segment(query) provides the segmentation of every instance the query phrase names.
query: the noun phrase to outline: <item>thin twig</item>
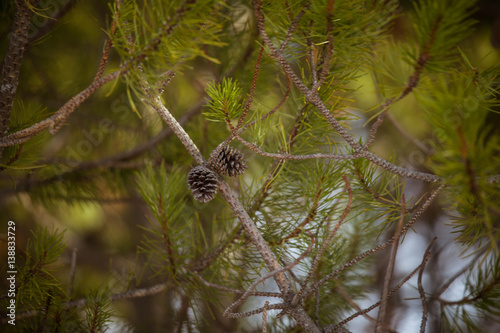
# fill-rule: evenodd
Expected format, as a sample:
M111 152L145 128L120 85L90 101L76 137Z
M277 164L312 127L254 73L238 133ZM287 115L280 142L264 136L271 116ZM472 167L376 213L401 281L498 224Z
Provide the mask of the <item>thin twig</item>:
M406 206L405 197L403 193L401 202L402 206L401 210L400 217L395 235L391 253L386 273L384 280L382 293L381 298L381 302L376 324L375 333L381 332L383 328L386 324L386 318L385 320L386 313L389 289L391 279L393 274L397 252L398 251L399 241L406 211Z
M58 123L62 121L89 97L99 88L107 83L112 81L125 74L126 71L118 70L94 82L88 87L72 98L65 104L53 115L27 128L8 135L0 139L0 147L6 147L23 143L27 141L34 136L38 134L45 129L49 128L50 133L55 135Z
M40 0L31 1L21 0L16 0L15 3L16 8L9 39L9 44L7 48L1 71L0 92L0 138L2 138L8 130L10 117L14 99L18 87L20 70L22 61L28 40L29 29L33 12L30 8L36 6ZM0 150L0 158L1 156L1 148Z
M293 155L286 153L270 153L264 151L256 145L245 140L238 135L235 138L248 148L262 156L282 160L296 160L319 159L331 159L338 160L355 159L359 157L355 154L328 154L322 153L303 155Z
M443 17L439 16L434 23L433 27L430 32L429 39L425 45L424 45L415 65L413 74L409 78L406 87L402 93L396 98L392 98L387 100L382 107L382 111L375 122L371 127L369 137L365 145L367 149L373 144L378 129L382 124L386 117L390 106L396 102L401 100L410 94L417 86L424 68L430 59L430 50L435 41L436 33Z
M311 209L309 213L306 217L303 222L298 225L288 236L286 236L280 240L281 244L292 238L296 237L306 225L308 225L315 218L317 214L317 210L320 204L321 195L323 191L321 184L325 179L323 175L318 182L317 186L315 187L319 190L317 190L313 201Z
M227 287L206 281L198 272L193 272L193 274L197 276L201 281L204 284L208 287L233 293L236 294L244 294L247 292L242 290ZM255 292L251 292L250 291L249 296L256 296L269 297L282 298L282 294L281 293L271 292L263 292L257 291Z
M424 269L425 269L426 261L423 261L423 263L422 268L419 272L418 279L418 287L419 293L422 303L422 319L420 329L420 333L425 333L426 324L427 320L428 313L428 309L425 292L422 284L422 280ZM428 246L425 252L423 260L428 252L429 254L430 248L433 244L436 241L437 237L434 237L430 244Z
M115 32L117 24L117 21L120 15L121 1L122 0L116 0L116 11L114 14L113 20L111 26L109 39L107 40L106 45L101 58L97 73L96 74L93 82L101 78L107 65L112 45L112 39L111 39Z
M237 124L236 128L234 132L238 131L241 127L248 112L251 106L256 86L256 82L258 75L260 67L261 58L263 53L264 47L262 46L258 55L254 71L254 74L251 87L249 96L246 105L242 114Z
M264 307L262 319L262 333L267 333L267 312L269 304L269 301L266 301L264 305Z

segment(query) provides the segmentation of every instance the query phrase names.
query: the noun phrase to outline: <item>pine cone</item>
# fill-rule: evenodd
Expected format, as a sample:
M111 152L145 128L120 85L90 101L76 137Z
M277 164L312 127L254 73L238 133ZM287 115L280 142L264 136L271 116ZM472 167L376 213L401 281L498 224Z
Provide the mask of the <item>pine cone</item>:
M212 200L216 194L218 189L217 185L218 183L216 175L209 169L201 165L194 168L189 172L188 177L188 185L195 199L201 202L208 202Z
M235 149L226 145L225 147L218 146L211 154L208 161L208 167L222 175L228 175L232 177L239 176L237 175L242 174L247 167L246 162L242 153Z

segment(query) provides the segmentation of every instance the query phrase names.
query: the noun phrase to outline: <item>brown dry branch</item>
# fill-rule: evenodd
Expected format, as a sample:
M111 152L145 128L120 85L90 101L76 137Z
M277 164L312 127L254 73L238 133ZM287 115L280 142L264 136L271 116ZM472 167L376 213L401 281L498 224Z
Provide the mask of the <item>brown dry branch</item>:
M281 245L282 244L288 240L297 236L301 232L303 228L311 222L316 217L318 208L320 204L320 200L323 190L321 187L321 183L326 179L323 175L318 182L317 186L318 190L316 192L311 209L309 213L304 220L304 221L299 224L296 229L291 232L288 236L286 236L280 240Z
M248 99L242 115L241 115L236 127L232 132L233 133L234 133L240 129L249 110L253 101L253 98L256 86L256 83L260 67L260 64L262 56L264 49L265 48L261 47L256 63L253 78L251 87Z
M227 287L206 281L198 272L193 272L194 276L195 274L199 280L205 285L212 288L225 291L236 294L245 294L249 291L245 291L237 289ZM256 296L269 297L282 298L282 294L281 293L271 292L261 292L257 291L255 292L253 291L248 293L248 296Z
M428 313L428 309L426 297L422 282L423 273L425 269L426 262L425 261L422 268L419 272L418 279L418 289L419 293L422 303L422 317L420 329L420 332L423 333L425 332L426 325ZM428 252L432 244L436 241L437 237L434 237L430 244L425 252L426 253ZM424 257L425 259L425 255L424 253Z
M71 297L73 290L73 286L76 270L77 252L78 252L77 248L73 248L72 251L71 262L69 278L68 284L68 288L67 292L69 297Z
M266 301L264 305L264 309L262 319L262 333L267 333L267 312L269 304L269 301Z
M289 42L291 38L294 31L296 30L298 22L310 7L310 0L303 5L303 8L297 15L290 24L290 26L284 40L279 48L281 53L284 49L285 49Z
M129 299L140 298L155 295L160 293L166 290L169 282L164 282L150 287L134 289L126 292L112 294L108 297L110 302L114 302ZM79 308L86 306L88 304L88 300L85 298L84 298L78 300L62 303L61 306L64 309ZM26 312L16 313L16 320L20 320L36 316L41 312L38 310L31 310ZM2 318L2 324L6 324L9 317L5 318Z
M385 319L386 314L388 297L390 282L391 281L395 265L396 257L399 246L399 239L401 235L401 231L404 221L406 211L405 194L402 195L401 206L402 206L396 232L394 237L394 241L392 245L392 249L389 261L387 267L387 269L383 284L383 288L381 298L381 302L377 320L375 328L376 333L382 332L385 328L383 327L387 324Z
M327 24L327 34L326 53L322 64L322 68L319 77L318 81L312 86L311 91L317 94L319 87L323 84L326 79L327 74L330 70L330 64L333 54L334 50L333 43L333 38L332 34L333 30L333 18L334 0L328 0L326 16Z

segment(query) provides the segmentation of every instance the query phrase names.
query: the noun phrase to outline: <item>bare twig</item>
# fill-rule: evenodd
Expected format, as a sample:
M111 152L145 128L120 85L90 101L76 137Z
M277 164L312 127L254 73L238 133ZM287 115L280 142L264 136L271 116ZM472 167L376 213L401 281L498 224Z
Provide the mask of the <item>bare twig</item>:
M264 47L261 47L256 63L254 73L252 84L249 96L246 105L242 114L237 124L236 129L232 132L238 131L241 127L248 112L251 106L256 86L256 83L260 67L261 58L263 53Z
M54 135L57 131L57 126L60 122L65 120L69 114L75 110L80 105L99 88L109 82L114 80L127 72L125 71L118 70L94 82L88 87L72 98L53 115L27 128L8 135L0 139L0 147L6 147L23 143L27 141L34 136L38 134L45 129L49 128L50 133Z
M165 282L149 287L136 289L121 293L112 294L109 297L110 302L120 301L121 300L139 298L154 295L162 292L166 290L169 282ZM77 308L86 306L88 301L86 297L81 299L64 303L61 305L63 309ZM29 311L23 312L16 314L16 320L28 318L35 316L39 314L39 310L33 310ZM2 318L2 324L6 324L9 319L8 317L6 318Z
M7 50L3 63L1 72L0 93L0 138L2 138L8 130L10 115L19 81L19 76L21 64L28 41L28 37L31 20L33 13L30 7L36 6L40 0L33 0L29 1L23 0L15 0L16 8ZM0 150L0 158L1 156L1 148Z
M110 51L111 51L112 43L111 37L114 35L116 28L118 19L120 14L121 0L116 0L116 10L112 23L110 31L110 38L107 40L105 48L102 55L98 70L95 76L94 81L94 82L102 77L102 75L107 65Z
M244 294L248 292L241 290L227 287L206 281L198 272L193 272L201 281L204 284L208 287L229 292L236 294ZM253 292L253 291L248 294L248 296L256 296L269 297L282 298L282 294L281 293L271 292L258 292L260 291Z
M391 253L383 285L383 288L381 298L381 302L376 325L375 330L376 333L381 332L386 323L385 317L386 313L389 289L391 279L393 274L397 252L398 251L399 239L401 235L401 230L403 225L404 219L406 212L406 208L405 197L403 193L401 203L402 201L402 206L401 210L400 217L395 235Z
M374 141L378 129L382 124L385 119L390 106L396 102L401 100L410 94L417 86L420 80L420 75L422 74L423 70L430 58L430 50L435 41L436 33L443 17L442 16L438 16L430 32L429 40L427 42L423 47L415 65L413 74L409 78L405 90L396 98L388 99L382 107L382 111L375 122L371 127L369 137L365 145L368 149ZM427 149L423 150L427 152ZM415 143L412 139L411 141Z
M269 304L269 301L266 301L264 305L264 307L262 319L262 333L267 333L267 312Z
M263 156L276 159L283 160L295 160L318 159L331 159L338 160L355 159L359 157L355 154L327 154L321 153L305 155L293 155L286 153L269 153L264 151L256 145L245 140L238 135L235 138L248 148L253 151Z
M424 289L422 284L422 280L423 274L425 267L427 261L425 261L425 257L429 252L430 254L430 248L435 241L436 241L437 237L435 237L428 246L424 254L423 263L421 270L419 271L418 280L418 287L419 293L422 303L422 318L420 330L421 333L425 333L426 324L427 320L428 312L428 308Z

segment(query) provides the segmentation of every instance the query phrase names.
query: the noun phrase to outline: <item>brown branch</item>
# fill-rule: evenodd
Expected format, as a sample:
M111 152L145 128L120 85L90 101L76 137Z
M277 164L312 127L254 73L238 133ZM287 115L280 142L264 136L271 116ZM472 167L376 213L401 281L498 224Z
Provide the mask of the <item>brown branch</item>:
M269 304L269 301L266 301L264 305L264 307L262 319L262 333L267 333L267 312Z
M114 34L116 29L117 23L117 21L120 15L121 1L122 0L116 0L116 13L115 11L110 31L110 38L107 40L105 48L103 52L99 66L93 82L101 78L107 65L110 51L111 51L112 44L112 40L111 38Z
M19 82L19 76L21 64L28 41L28 37L31 20L33 13L30 7L38 5L39 0L26 1L24 0L15 0L16 7L15 14L11 30L9 43L3 63L1 72L0 91L0 138L3 138L8 131L10 117L14 99ZM0 158L2 150L1 147L6 147L0 145Z
M248 148L262 156L282 160L296 160L319 159L331 159L338 160L355 159L359 157L355 154L328 154L322 153L303 155L292 155L288 153L269 153L264 151L256 145L245 140L238 135L235 138Z
M168 282L164 282L150 287L136 289L121 293L110 294L109 298L110 302L114 302L122 300L145 297L157 294L162 292L167 289ZM63 309L79 308L86 306L88 302L88 298L83 298L81 299L60 304ZM31 310L16 314L16 320L19 320L28 318L33 317L39 314L40 310ZM9 318L2 318L2 324L6 324Z
M157 206L159 209L159 214L162 218L162 220L158 221L161 225L162 233L166 248L168 258L172 271L172 273L175 277L176 273L176 269L173 245L169 235L167 223L167 217L163 209L163 203L162 198L160 195L158 198Z
M401 203L402 201L402 206L401 210L400 217L395 235L391 253L386 273L384 280L380 307L378 314L375 330L375 333L382 332L383 328L386 324L386 313L388 297L390 282L393 274L395 263L397 253L399 244L399 239L401 235L401 230L404 222L404 218L406 213L406 208L405 197L403 193Z
M193 274L197 276L203 284L204 284L208 287L233 293L236 294L244 294L247 292L242 290L227 287L206 281L198 272L193 272ZM269 297L282 298L282 294L281 293L271 292L258 292L260 291L254 292L253 291L248 294L248 296L256 296Z
M256 63L251 87L249 97L243 112L238 122L235 130L238 131L241 127L248 112L251 106L256 86L256 83L260 67L261 58L265 47L261 47Z
M78 251L77 248L73 248L72 252L71 261L70 272L68 284L68 296L71 298L73 291L73 285L76 271L77 251Z
M428 308L424 289L422 283L422 278L426 263L424 260L426 255L430 250L430 248L435 241L436 241L437 237L434 237L433 239L427 248L424 255L423 261L424 263L421 270L419 271L418 280L418 287L419 293L422 303L422 318L420 330L421 333L425 333L426 324L427 320L428 312Z
M88 87L72 98L53 115L27 128L8 135L0 139L0 147L6 147L26 142L32 137L38 134L42 131L48 128L52 135L58 131L54 130L59 123L67 118L70 113L71 113L89 97L99 88L109 82L125 74L126 71L122 71L118 70L94 82Z

